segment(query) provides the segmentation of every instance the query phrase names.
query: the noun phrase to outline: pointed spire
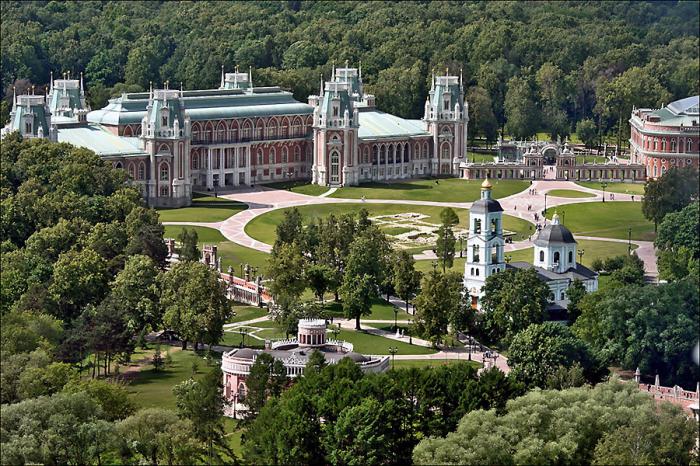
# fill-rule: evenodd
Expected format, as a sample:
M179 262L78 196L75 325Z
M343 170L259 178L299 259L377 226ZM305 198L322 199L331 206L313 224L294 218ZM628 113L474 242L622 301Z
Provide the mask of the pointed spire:
M35 95L35 85L32 85L32 95Z
M220 87L223 88L224 88L225 84L224 70L224 66L222 63L221 68L221 80Z
M320 77L320 88L319 95L322 99L323 95L324 88L323 83L324 85L323 79L323 75L321 72Z
M152 81L149 81L149 100L152 100L153 98L153 88Z
M182 98L184 96L184 92L183 83L181 80L180 91L180 97Z
M81 95L84 96L84 87L83 74L84 73L80 72L80 85Z
M434 91L435 87L435 72L434 67L431 73L431 91Z
M70 69L67 73L68 79L70 79L70 73L71 75Z
M16 101L17 103L16 94L16 86L13 85L13 113L16 109Z
M347 58L345 61L345 68L347 69L349 66L349 61Z
M53 77L53 73L54 72L50 71L50 93L53 93L53 81L54 81Z
M331 80L334 81L335 81L335 62L333 59L332 64L332 75Z
M445 76L446 78L449 74L449 67L446 67L446 72Z
M463 70L460 66L460 76L459 78L460 90L463 90Z

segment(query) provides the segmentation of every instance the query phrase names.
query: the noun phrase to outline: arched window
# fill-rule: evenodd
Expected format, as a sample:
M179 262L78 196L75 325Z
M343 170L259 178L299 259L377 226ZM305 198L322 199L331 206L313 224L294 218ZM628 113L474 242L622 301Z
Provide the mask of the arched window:
M208 121L205 127L204 141L208 143L212 142L213 134L213 127L211 121Z
M197 170L199 167L199 155L196 151L191 154L191 169L193 170Z
M288 150L286 146L282 148L282 163L288 163Z
M238 136L238 124L236 120L232 120L230 124L229 131L229 140L232 142L237 142Z
M340 162L340 156L338 150L333 150L330 155L330 164L331 168L330 175L330 183L339 183L340 179L340 165L339 160Z
M553 258L553 262L558 264L560 260L560 256L559 252L555 252Z
M128 175L130 179L135 179L135 167L133 163L130 163L128 166Z
M160 164L159 171L159 179L162 181L167 181L169 178L169 168L167 163L164 162Z
M545 258L545 254L544 251L540 251L539 256L539 260L540 262L544 262Z
M568 254L568 262L569 264L573 263L573 251L569 251Z
M562 290L560 293L560 299L563 300L565 299L565 291Z
M658 139L655 138L653 142L653 150L656 151L658 147Z
M365 164L369 163L369 149L368 147L364 147L363 150L363 163L365 163Z
M289 123L288 118L284 117L281 122L280 129L280 137L283 138L287 138L289 133L288 131Z
M277 159L276 158L276 151L274 147L271 147L269 151L269 163L272 164L278 163Z
M299 146L295 146L294 151L294 160L295 162L299 162L301 159L301 149Z
M225 141L226 139L226 127L225 123L222 121L218 123L217 132L217 140L220 141Z
M121 161L115 163L114 168L121 169L123 168L123 166L121 162Z
M241 132L241 142L245 142L250 141L251 137L252 127L250 120L246 120L243 125Z
M145 164L142 160L142 162L140 162L138 169L138 174L137 178L138 180L142 180L145 179Z
M444 159L449 159L450 157L451 149L450 144L446 142L442 144L441 149L441 153L440 157Z
M167 185L161 185L159 191L159 195L162 197L167 197L169 194L169 189Z
M264 131L264 125L262 120L258 120L256 124L255 133L255 139L257 140L261 140L263 139Z
M686 141L686 152L692 152L692 140L689 138L687 138Z
M257 165L262 165L263 163L263 151L260 147L257 152Z
M676 141L675 139L671 139L671 143L670 144L671 148L671 152L676 152Z
M124 137L131 137L133 133L132 132L132 127L127 125L124 129L123 134Z
M662 139L661 145L661 149L662 151L666 151L666 139L664 139L666 138Z
M372 158L371 162L374 166L375 165L378 163L379 155L379 147L376 145L374 145L372 149Z
M195 144L201 140L201 129L199 123L195 122L192 126L191 130L192 132L192 140Z
M478 267L475 271L476 271L476 276L479 276L480 275Z

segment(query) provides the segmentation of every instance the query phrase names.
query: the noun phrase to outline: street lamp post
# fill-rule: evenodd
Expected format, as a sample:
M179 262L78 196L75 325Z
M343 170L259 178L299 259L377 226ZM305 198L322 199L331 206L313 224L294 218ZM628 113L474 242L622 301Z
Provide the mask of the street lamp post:
M547 193L544 193L544 212L543 212L546 217L547 209Z
M582 264L582 258L585 252L585 250L583 249L579 249L577 253L579 256L579 263Z
M631 227L628 227L628 255L631 255L632 248L631 247L631 234L632 230Z
M394 370L395 362L395 355L398 351L398 348L393 346L390 346L388 350L392 357L392 370Z
M607 182L602 182L601 185L603 189L603 198L602 202L604 203L605 201L605 197L607 185L608 185Z

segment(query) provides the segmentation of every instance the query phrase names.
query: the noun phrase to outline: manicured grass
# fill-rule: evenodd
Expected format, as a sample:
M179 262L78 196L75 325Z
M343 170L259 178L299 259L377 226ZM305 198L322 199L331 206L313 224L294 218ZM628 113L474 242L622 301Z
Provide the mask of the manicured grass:
M365 354L388 355L390 347L396 347L398 350L397 354L432 354L436 352L434 349L406 343L399 341L359 331L351 331L342 329L337 338L354 344L354 352Z
M364 325L389 332L395 333L395 328L393 323L368 323ZM409 328L408 324L398 320L397 325L400 329L403 329L404 334L408 335L408 328Z
M623 255L627 255L628 247L627 243L622 243L606 241L582 240L578 239L578 251L584 250L584 253L581 259L581 263L587 267L591 267L592 262L596 259L603 259L614 256ZM511 256L513 262L521 261L533 263L534 259L533 252L533 247L510 252L505 254ZM633 250L637 248L633 243L632 248ZM578 255L575 261L579 261Z
M174 225L166 225L164 236L177 239L183 228L194 229L198 235L198 244L201 249L203 244L217 244L218 248L218 253L222 260L222 271L226 272L229 266L233 267L235 274L240 275L240 265L246 263L259 268L260 272L264 274L267 266L268 254L226 240L225 238L218 230L205 227L197 227Z
M159 372L154 371L151 364L145 365L137 375L132 379L127 388L130 397L139 408L158 407L176 410L175 398L171 388L192 376L192 362L197 360L199 367L195 379L201 377L211 368L203 357L189 350L175 350L171 347L162 344L161 349L164 359L167 348L169 349L173 361L172 365ZM218 364L218 360L214 359L211 364ZM139 356L135 356L132 360L138 360ZM214 357L219 356L213 352ZM150 355L154 351L149 351Z
M395 369L421 368L432 367L436 367L461 363L470 365L476 369L480 368L482 364L475 361L468 361L466 354L463 359L446 359L442 360L436 359L420 359L410 360L398 359L393 362Z
M223 417L223 422L226 441L231 450L237 455L239 459L242 457L241 438L244 430L240 425L240 421L238 420L227 417Z
M433 270L433 265L432 265L435 260L431 260L420 260L416 261L415 268L422 273L426 274ZM453 262L453 267L447 270L450 271L455 271L460 273L464 273L464 267L466 259L466 255L462 258L456 257ZM442 272L442 267L438 262L437 269Z
M264 348L264 341L253 338L246 334L244 338L238 331L226 331L223 333L223 337L219 344L224 346L237 347L241 346L241 342L243 342L245 347L260 349Z
M301 194L312 196L317 196L329 190L328 187L309 183L308 181L288 181L284 182L268 183L260 186L263 186L275 189L286 190Z
M610 192L628 194L643 195L645 183L635 183L613 182L608 182L605 191ZM600 190L602 191L602 187L600 182L586 181L578 181L576 184L589 188Z
M443 202L471 202L480 198L480 186L484 180L467 180L454 178L409 180L390 183L368 183L355 187L345 187L339 189L329 197L357 199L364 197L370 199L421 200ZM529 181L513 180L492 180L494 198L506 197L524 190L529 186Z
M400 234L409 232L413 230L412 228L400 227L394 227L388 226L390 227L380 227L380 228L385 234L393 236L400 235Z
M237 202L232 200L225 197L212 196L207 193L194 193L193 196L192 203L195 205L202 204L217 203L221 203L228 204L235 203Z
M158 209L160 222L214 222L223 221L241 211L248 209L246 204L224 199L217 198L212 201L205 201L209 198L199 198L194 200L192 207L186 207L174 209Z
M548 196L560 197L567 198L581 198L596 197L596 195L591 193L580 191L574 190L560 189L556 189L548 192Z
M592 164L596 163L597 164L606 163L607 159L605 157L601 156L590 155L588 156L577 156L576 159L577 164Z
M653 223L645 219L642 213L641 202L591 202L565 205L548 209L546 217L550 218L557 211L562 223L568 227L575 235L579 235L627 239L628 235L628 228L631 228L632 239L651 241L655 236Z
M318 218L324 218L332 213L337 216L346 213L356 214L363 208L368 211L370 217L408 212L422 213L429 216L424 221L431 223L440 224L440 219L439 215L443 208L434 206L379 204L349 203L351 204L326 204L301 206L297 207L303 218L304 223L308 224ZM273 244L276 238L276 226L283 220L285 209L277 209L258 216L246 225L245 230L248 235L257 240L269 244ZM454 209L460 219L459 227L464 228L468 217L467 209Z
M398 309L396 317L398 321L405 321L414 317L406 312L405 309L399 309L386 301L379 299L374 301L371 307L371 314L367 316L362 316L362 319L371 320L394 320L394 309ZM324 308L329 316L333 316L335 318L340 317L344 318L344 315L341 303L331 302L326 302Z
M267 308L260 308L255 306L239 305L234 305L235 316L227 321L227 323L234 323L246 321L265 316L268 314Z

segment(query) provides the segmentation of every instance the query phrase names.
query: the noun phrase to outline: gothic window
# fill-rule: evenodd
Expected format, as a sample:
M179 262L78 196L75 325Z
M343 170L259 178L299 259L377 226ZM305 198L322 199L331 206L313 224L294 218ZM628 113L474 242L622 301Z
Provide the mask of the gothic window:
M231 122L231 123L229 131L229 138L231 142L237 142L238 134L238 125L236 121L235 120Z
M285 138L289 137L288 136L288 128L289 124L288 119L284 118L281 123L280 130L280 137Z
M121 169L123 168L123 166L121 162L120 161L118 162L114 165L114 168Z
M334 105L333 108L333 117L338 117L339 109L337 105Z
M427 142L424 142L423 147L422 154L423 158L428 158L429 156L429 147Z
M408 163L409 161L409 147L408 145L404 145L403 147L404 157L404 163Z
M199 142L201 137L200 134L200 127L198 123L196 123L192 125L192 141L195 142Z
M449 111L449 99L445 99L443 102L443 110L447 111L448 109Z
M138 180L142 180L145 179L145 164L144 162L140 162L138 169L138 174L137 178Z
M245 142L250 140L251 136L251 125L250 121L246 121L243 126L241 133L241 138L242 142Z
M273 139L277 138L277 125L275 121L274 120L270 120L268 130L268 138Z
M662 139L661 146L661 150L664 151L666 150L666 139L664 139L666 138Z
M371 163L374 165L376 165L378 161L379 155L379 147L376 145L374 145L372 149L372 158Z
M263 163L263 151L262 149L258 149L257 156L257 165L262 165Z
M160 166L160 180L165 180L166 182L169 178L169 168L167 164L168 163L161 163Z
M658 147L657 148L658 144L658 139L654 139L653 144L653 150L656 151Z
M167 127L168 125L168 118L167 114L163 114L162 117L161 125L164 127Z
M128 166L128 175L130 179L134 179L135 177L135 168L133 163L130 163Z
M441 147L441 158L445 159L449 159L451 150L450 145L449 143L444 143Z
M26 121L25 124L25 134L31 134L32 132L32 124L30 121Z
M568 254L568 262L569 264L573 263L573 251L569 251Z
M263 138L263 130L264 132L263 124L261 120L259 120L256 125L255 135L255 139L258 140L262 140Z
M692 152L692 140L689 138L687 138L686 141L686 152Z
M331 180L330 178L331 183L339 183L340 178L339 176L340 170L340 166L339 161L340 157L338 151L334 151L330 154L331 176Z
M192 156L191 161L191 167L193 170L197 170L199 167L199 155L196 151Z
M124 129L123 134L123 136L127 137L131 137L132 135L132 130L130 126L126 126Z
M274 147L271 147L269 151L269 163L272 164L278 163L278 161L276 157L276 151Z
M299 162L301 159L301 150L299 146L296 146L294 149L294 160L295 162Z
M169 194L169 190L167 185L162 185L160 188L160 196L165 197L167 197Z
M287 163L288 161L288 151L287 147L283 147L282 150L282 163Z
M368 147L364 147L363 152L363 163L367 164L368 162L369 164L369 151Z
M557 264L560 262L560 256L559 252L555 252L553 257L553 261L556 265Z
M224 123L220 122L218 126L217 133L217 140L220 141L225 141L226 137L226 128Z
M539 260L540 262L544 262L545 260L545 255L544 251L540 251L539 256Z
M386 146L381 146L380 149L380 164L383 165L385 164L386 160Z
M671 139L670 148L671 146L671 152L676 152L676 141L675 139Z
M242 168L247 166L247 149L244 147L240 149L239 156L239 162L238 167Z

